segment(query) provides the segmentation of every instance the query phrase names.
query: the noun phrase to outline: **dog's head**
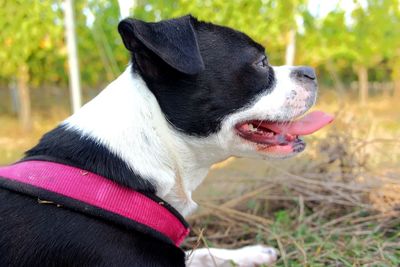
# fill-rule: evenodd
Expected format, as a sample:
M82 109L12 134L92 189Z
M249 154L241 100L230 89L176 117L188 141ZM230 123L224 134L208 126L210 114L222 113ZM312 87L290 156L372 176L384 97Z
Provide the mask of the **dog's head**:
M148 23L133 19L125 19L119 25L119 31L125 45L132 55L133 70L139 73L155 96L165 116L177 133L191 139L200 140L213 144L230 155L241 156L255 156L281 158L294 155L304 150L305 144L298 136L314 132L330 122L333 118L321 112L315 112L295 121L299 117L305 113L315 102L317 94L317 81L313 68L301 66L296 67L290 66L273 67L269 63L264 47L242 33L229 28L198 21L191 16L185 16L180 18L153 23Z

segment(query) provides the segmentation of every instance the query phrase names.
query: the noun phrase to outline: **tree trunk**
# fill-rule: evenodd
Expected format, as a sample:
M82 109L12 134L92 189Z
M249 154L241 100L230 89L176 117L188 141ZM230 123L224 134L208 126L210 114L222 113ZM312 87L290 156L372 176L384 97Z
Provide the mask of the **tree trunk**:
M296 31L295 29L291 29L288 34L288 43L286 47L285 64L288 65L294 65L295 54L296 42Z
M344 95L345 93L345 87L332 62L333 61L328 60L326 66L327 70L331 76L333 80L336 90L340 95Z
M70 88L71 96L72 110L74 114L81 106L81 95L80 76L77 47L75 26L75 22L73 6L73 0L64 0L64 6L66 34L67 45L68 55L69 79Z
M11 97L11 110L13 114L18 115L19 113L20 108L18 86L15 79L11 79L13 80L9 83L9 89Z
M335 91L337 95L337 100L340 106L343 106L345 100L344 95L345 97L345 87L342 81L339 76L335 67L331 60L328 60L326 66L328 72L332 78L333 79Z
M138 0L124 1L119 0L118 2L120 11L120 19L123 19L130 16L134 16L136 14L133 14L134 11L139 1Z
M394 82L394 98L399 99L400 99L400 79L396 79Z
M28 65L24 64L19 67L17 80L18 86L17 85L18 90L19 104L19 110L18 112L20 124L23 131L26 132L30 131L32 128L31 111L31 107L29 89L28 84L29 78Z
M361 104L361 105L365 105L367 103L368 99L368 71L366 67L364 66L360 66L358 69L358 74L359 92L359 100Z

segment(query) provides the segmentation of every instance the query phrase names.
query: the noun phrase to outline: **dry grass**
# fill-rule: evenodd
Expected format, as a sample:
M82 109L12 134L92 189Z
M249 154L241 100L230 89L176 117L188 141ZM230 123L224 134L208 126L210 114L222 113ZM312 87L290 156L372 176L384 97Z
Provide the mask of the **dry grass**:
M386 184L379 181L378 177L368 177L370 182L364 183L342 181L342 173L332 174L319 174L311 173L300 175L280 171L280 175L267 176L263 182L250 183L249 188L244 194L234 197L219 198L212 201L200 201L203 210L191 217L190 221L194 228L193 237L185 244L189 249L197 238L197 234L201 229L205 229L204 234L209 246L236 247L247 244L264 243L277 246L280 250L282 257L281 264L287 266L297 263L301 266L313 263L325 266L333 266L339 263L352 263L348 266L370 264L374 261L391 266L396 266L400 261L399 247L400 201L398 197L395 202L375 203L375 199L370 197L373 193L385 194ZM357 242L356 249L348 243ZM344 257L337 259L332 257L333 251L335 256ZM346 254L356 253L351 256ZM397 180L396 186L400 185ZM379 198L380 202L385 199Z

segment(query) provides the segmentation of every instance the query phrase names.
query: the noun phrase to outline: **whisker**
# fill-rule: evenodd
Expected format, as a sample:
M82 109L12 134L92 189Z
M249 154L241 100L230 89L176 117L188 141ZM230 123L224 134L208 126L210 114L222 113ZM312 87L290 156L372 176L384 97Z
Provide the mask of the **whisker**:
M256 128L258 131L258 129L261 125L263 121L264 120L260 120L260 121Z

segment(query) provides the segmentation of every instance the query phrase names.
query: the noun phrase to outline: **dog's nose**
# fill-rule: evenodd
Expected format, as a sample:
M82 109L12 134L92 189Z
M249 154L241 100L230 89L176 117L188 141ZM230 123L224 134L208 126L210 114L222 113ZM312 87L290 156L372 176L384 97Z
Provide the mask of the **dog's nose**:
M301 78L305 78L309 79L314 80L316 79L316 75L314 69L310 67L306 66L298 66L293 69L293 74L298 77Z

